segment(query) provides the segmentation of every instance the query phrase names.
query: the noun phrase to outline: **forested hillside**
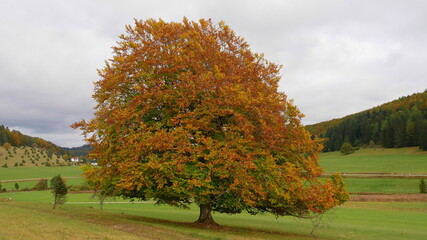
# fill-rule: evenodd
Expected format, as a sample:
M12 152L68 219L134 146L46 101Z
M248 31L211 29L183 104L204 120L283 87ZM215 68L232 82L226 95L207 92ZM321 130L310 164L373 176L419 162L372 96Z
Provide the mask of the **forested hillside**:
M381 145L387 148L397 147L418 146L424 150L427 150L427 90L422 93L417 93L406 97L402 97L396 100L362 112L347 116L341 119L336 119L307 126L307 129L313 134L325 139L324 146L324 151L335 151L340 149L341 145L345 142L350 142L353 146L374 145Z
M63 155L66 151L64 150L52 143L43 139L37 137L33 137L26 135L25 135L20 132L15 130L11 130L8 128L2 125L0 125L0 146L2 146L6 143L10 143L12 147L13 146L17 147L24 146L35 147L47 150L49 152L54 153L58 155Z
M80 147L77 147L69 148L63 147L62 149L70 153L70 155L84 158L88 156L89 152L93 149L88 145L84 145Z

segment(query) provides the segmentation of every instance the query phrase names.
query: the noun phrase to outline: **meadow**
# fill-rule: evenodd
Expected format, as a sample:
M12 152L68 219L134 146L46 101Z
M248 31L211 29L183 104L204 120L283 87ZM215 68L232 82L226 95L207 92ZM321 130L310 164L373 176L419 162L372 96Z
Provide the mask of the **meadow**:
M150 202L132 202L128 199L107 199L102 212L92 193L76 193L68 194L67 203L55 210L51 209L53 198L51 190L44 191L12 192L0 193L0 240L19 239L180 239L342 239L427 239L427 231L424 225L427 221L427 202L348 202L323 215L321 219L314 221L285 217L276 218L269 214L252 216L246 213L231 215L215 213L214 218L223 227L216 229L206 229L191 223L197 219L199 212L197 207L192 205L190 209L181 209L164 205L155 205ZM350 155L343 156L339 153L321 153L320 158L320 166L331 172L337 171L358 173L363 172L377 173L384 172L426 173L427 155L414 148L404 148L402 149L361 149ZM365 192L378 193L418 193L418 179L359 178L344 178L348 191L355 193ZM79 167L19 167L15 168L0 168L0 181L25 179L50 178L58 174L65 177L79 177L82 173ZM67 185L81 184L83 178L67 179ZM19 182L21 189L26 185L33 187L37 181ZM8 189L14 187L14 182L1 182ZM314 225L318 226L314 236L310 235Z
M39 181L17 181L5 182L1 181L2 188L4 188L9 191L12 190L16 190L15 187L15 183L18 183L19 190L29 189L35 187L38 182ZM84 179L82 178L73 178L71 179L65 179L66 184L67 186L74 185L78 185L84 182ZM47 178L44 178L48 180L48 182L50 181L51 177Z
M20 167L4 168L0 168L0 180L6 180L27 179L31 179L50 178L60 173L62 177L80 177L83 173L79 166L59 166L57 167Z
M351 193L385 193L389 194L396 193L419 193L419 189L418 187L419 183L419 179L396 179L374 178L344 178L343 180L346 185L347 191Z
M157 206L149 202L142 202L130 203L123 200L112 200L117 203L106 203L102 212L98 203L94 203L91 194L69 194L67 203L55 210L51 209L52 196L49 190L38 192L17 192L0 194L0 222L1 239L26 239L33 233L32 239L163 239L315 239L389 239L393 240L404 239L427 239L427 232L424 225L427 220L427 203L423 202L400 203L392 202L348 202L324 215L320 221L314 237L310 235L315 222L287 217L276 218L270 214L266 214L253 216L246 213L231 215L215 213L214 218L223 227L216 229L205 229L193 224L198 216L198 208L192 205L190 209L183 209L162 205ZM10 197L14 198L12 201L4 200ZM11 222L7 220L12 218L16 220Z
M19 189L30 188L34 187L37 184L38 180L44 178L49 180L56 175L60 174L62 177L69 178L71 177L71 179L66 179L67 185L76 185L81 184L84 180L82 176L82 171L79 166L59 166L55 167L20 167L4 168L0 168L0 181L2 188L6 188L8 190L15 190L15 183L18 183Z
M320 165L324 168L326 172L333 172L338 171L348 173L359 173L363 172L374 173L382 173L386 172L401 173L414 173L427 174L427 153L421 151L416 147L409 148L390 149L376 148L359 149L355 153L345 156L338 152L320 153ZM11 180L30 179L36 179L31 181L17 181L20 189L34 187L38 179L43 178L49 179L58 174L64 177L81 177L83 171L77 166L69 167L22 167L0 168L0 179L2 186L9 190L15 190L15 182L7 182ZM361 193L365 192L382 193L418 193L418 189L419 179L400 179L378 178L344 178L348 191L352 193ZM76 185L81 183L85 180L81 179L67 179L67 185Z
M391 173L414 174L423 174L427 175L427 152L420 151L418 147L409 147L405 148L394 148L390 149L380 148L366 148L358 150L351 154L347 155L343 155L339 152L333 152L321 153L319 157L319 161L322 168L327 172L358 173ZM419 191L418 185L420 179L390 178L383 178L368 177L364 178L344 178L347 189L350 193L418 193Z
M339 152L333 152L321 153L319 157L321 167L327 172L358 173L402 173L423 174L427 174L427 151L422 151L417 147L409 147L405 148L393 148L389 149L381 148L367 148L358 150L351 154L347 155L343 155Z

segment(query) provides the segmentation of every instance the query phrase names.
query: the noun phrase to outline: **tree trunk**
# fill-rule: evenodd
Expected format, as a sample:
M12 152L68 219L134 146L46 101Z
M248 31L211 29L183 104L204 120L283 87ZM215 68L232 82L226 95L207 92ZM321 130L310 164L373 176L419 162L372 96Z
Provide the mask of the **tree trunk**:
M54 203L53 208L54 210L56 208L57 200L57 196L55 195Z
M210 204L202 204L198 207L200 207L200 214L198 219L195 223L204 225L216 227L219 226L213 219L211 212L211 209Z

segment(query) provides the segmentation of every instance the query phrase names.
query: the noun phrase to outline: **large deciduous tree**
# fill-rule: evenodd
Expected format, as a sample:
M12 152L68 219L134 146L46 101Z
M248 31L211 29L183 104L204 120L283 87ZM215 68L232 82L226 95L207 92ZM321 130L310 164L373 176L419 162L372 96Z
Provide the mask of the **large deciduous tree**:
M224 23L214 24L209 20L191 21L184 18L182 23L169 23L159 20L135 21L135 26L126 26L126 34L121 35L117 46L113 47L114 55L99 72L100 80L95 83L95 92L93 96L97 103L94 119L77 123L73 127L82 129L86 139L94 148L91 155L101 165L86 172L86 176L100 188L115 189L116 194L132 198L145 199L154 199L160 203L186 207L193 202L200 206L200 216L197 222L205 224L215 224L210 211L236 214L246 210L251 213L270 212L277 216L290 215L300 217L309 217L323 212L345 201L348 197L339 175L322 183L318 178L322 172L318 164L318 154L322 147L317 140L312 140L300 121L302 115L285 94L278 91L279 74L280 66L265 60L263 55L252 53L244 39L238 36Z

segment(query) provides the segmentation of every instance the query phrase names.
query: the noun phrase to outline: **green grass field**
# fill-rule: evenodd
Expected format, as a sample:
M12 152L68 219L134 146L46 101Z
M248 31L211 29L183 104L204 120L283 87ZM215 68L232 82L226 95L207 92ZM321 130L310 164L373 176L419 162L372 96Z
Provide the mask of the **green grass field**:
M380 179L348 178L344 178L344 183L345 181L347 191L351 193L367 193L365 192L374 193L419 193L419 179L386 179L382 178Z
M427 153L418 150L415 146L414 148L388 149L380 149L376 148L370 149L363 149L356 151L354 154L343 156L339 152L325 153L320 154L320 165L328 172L340 171L343 172L394 172L411 173L427 173ZM379 179L345 178L344 180L347 186L348 192L398 193L418 193L418 187L419 179ZM0 168L0 180L43 178L50 178L59 173L64 177L76 177L81 176L82 172L76 165L71 167L29 167L7 168ZM18 182L20 189L34 187L37 181L29 182ZM67 185L76 185L82 183L84 179L67 179ZM2 181L2 186L9 190L15 189L14 182L6 183Z
M417 146L408 148L389 149L379 148L375 148L361 149L350 155L343 155L339 152L335 152L321 153L319 157L321 167L327 172L360 173L404 173L427 174L427 152L420 151ZM348 191L352 193L368 192L375 193L419 193L419 179L407 179L367 178L343 178Z
M319 157L321 167L327 172L358 173L366 172L369 173L412 173L427 174L427 151L421 151L416 147L411 147L409 148L404 148L390 149L378 148L360 149L349 155L343 155L339 152L335 152L321 153Z
M62 177L79 177L83 173L79 166L63 166L61 167L28 167L6 168L0 168L0 181L5 180L26 179L49 178L49 179L58 174L61 174Z
M11 198L15 201L24 202L36 202L49 203L53 202L52 194L50 190L46 190L44 191L30 191L16 192L12 192L0 193L0 198L6 199ZM72 194L67 194L67 203L80 202L97 202L97 200L92 198L93 193L76 193ZM108 199L107 202L125 201L129 202L129 200L125 200L120 198L114 199Z
M38 180L32 181L26 181L6 182L3 181L7 180L36 179L45 178L49 180L56 175L60 173L62 177L81 177L83 171L77 166L66 166L62 167L28 167L6 168L0 168L0 180L2 187L7 189L5 190L15 190L15 183L18 183L19 189L30 188L34 187L37 184ZM80 184L84 181L83 177L78 179L66 179L67 185L76 185Z
M103 212L91 193L68 194L68 202L55 210L51 209L53 198L51 191L33 191L29 192L12 192L0 193L0 240L25 239L204 239L286 239L290 240L303 239L389 239L393 240L406 239L427 239L425 224L427 220L427 202L348 202L323 216L321 223L322 228L318 229L315 237L309 235L314 225L310 220L302 220L289 217L276 218L269 214L253 216L245 213L234 215L214 214L215 220L226 228L214 229L205 229L192 224L198 217L198 210L195 206L188 210L163 205L155 206L151 203L132 203L124 199L108 199ZM320 157L320 165L330 172L338 171L345 172L378 172L427 173L427 154L414 148L405 148L401 149L363 149L345 157L338 153L322 153ZM348 191L353 192L404 193L418 193L418 179L352 178L344 178ZM17 168L0 168L0 180L43 178L50 178L59 173L64 177L78 177L83 172L77 167L19 167ZM67 179L68 186L81 183L84 179ZM36 182L19 182L21 188L34 186ZM14 182L2 183L7 189L14 188ZM6 200L12 197L12 201Z
M23 182L1 182L2 188L4 188L9 191L11 190L15 190L15 183L18 183L19 187L18 191L19 190L21 190L25 188L33 188L39 182L37 181L25 181ZM67 186L74 185L78 185L84 182L84 180L83 178L79 178L77 179L65 179L65 181ZM50 178L47 178L49 183L50 179Z
M286 217L276 218L269 214L252 216L246 213L231 215L214 213L214 217L217 222L227 228L219 229L203 229L190 224L197 219L198 210L195 206L188 210L162 205L156 206L151 203L119 203L105 204L103 213L99 209L99 204L90 202L94 201L89 194L69 194L68 198L69 202L55 210L51 210L52 194L48 191L34 192L0 193L0 200L12 196L15 201L9 202L0 202L0 239L28 239L29 234L34 234L33 239L67 239L203 239L347 239L389 239L393 240L404 239L427 239L427 232L424 227L427 220L427 203L423 202L404 203L386 202L381 203L357 202L349 202L324 215L321 223L322 227L317 230L315 237L309 235L314 225L311 221ZM48 232L44 235L43 228L49 228ZM7 219L16 219L8 224Z

